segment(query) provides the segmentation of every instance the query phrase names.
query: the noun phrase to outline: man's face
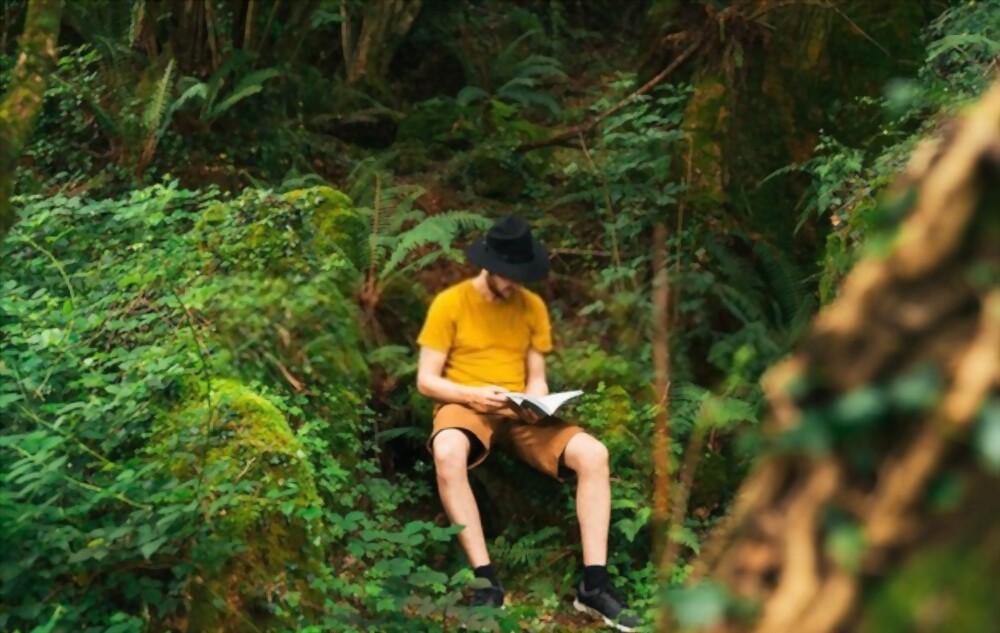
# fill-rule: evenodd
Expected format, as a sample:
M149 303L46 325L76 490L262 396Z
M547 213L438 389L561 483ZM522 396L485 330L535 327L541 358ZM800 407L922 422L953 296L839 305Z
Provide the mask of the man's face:
M495 274L488 272L486 278L487 285L495 297L502 300L508 299L516 290L520 284L516 282Z

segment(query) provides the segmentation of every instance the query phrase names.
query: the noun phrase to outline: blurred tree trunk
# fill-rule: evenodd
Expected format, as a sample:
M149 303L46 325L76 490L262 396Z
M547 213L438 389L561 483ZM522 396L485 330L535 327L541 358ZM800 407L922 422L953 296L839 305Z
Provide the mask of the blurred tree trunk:
M421 0L367 0L358 10L349 0L341 2L342 22L342 46L347 82L353 86L363 79L378 84L385 78L397 46L409 31L421 7Z
M819 314L796 355L771 371L765 383L771 406L769 423L778 450L762 461L743 487L728 522L706 552L694 579L709 573L732 593L762 605L753 622L731 616L711 631L770 633L831 633L843 631L885 631L889 621L893 631L984 631L998 622L996 565L1000 564L1000 524L996 510L997 475L976 452L974 430L1000 407L1000 182L1000 82L938 141L917 151L909 169L881 209L886 214L913 207L888 249L859 263L846 279L838 298ZM930 593L904 607L895 589L902 564L910 587L923 582ZM878 616L881 601L892 599L892 616ZM970 561L965 570L949 571L952 559ZM945 554L927 560L919 556L937 548Z
M18 58L8 90L0 102L0 240L4 237L16 220L16 213L10 204L17 161L32 132L35 120L42 106L46 85L46 78L57 57L56 43L58 38L62 8L62 0L30 0L26 17L24 31L21 36Z
M653 358L657 406L655 411L653 458L654 474L652 523L654 540L653 545L655 560L662 560L669 537L667 530L677 526L668 526L671 485L671 471L669 391L670 384L669 315L669 284L667 247L668 233L665 222L661 220L654 226L653 274ZM669 572L665 565L659 565L661 575Z

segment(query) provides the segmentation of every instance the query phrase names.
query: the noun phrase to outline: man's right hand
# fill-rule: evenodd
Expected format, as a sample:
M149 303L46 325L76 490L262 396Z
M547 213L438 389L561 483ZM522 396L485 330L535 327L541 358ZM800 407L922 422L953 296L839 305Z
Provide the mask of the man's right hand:
M495 385L487 385L489 386L468 387L466 391L467 399L467 406L476 411L482 413L495 413L506 406L508 403L506 396L499 395L508 391Z

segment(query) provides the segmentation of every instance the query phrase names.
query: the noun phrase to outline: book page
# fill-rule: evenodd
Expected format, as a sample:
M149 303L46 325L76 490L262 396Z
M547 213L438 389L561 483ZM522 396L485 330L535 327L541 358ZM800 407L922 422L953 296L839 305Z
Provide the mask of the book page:
M553 414L566 402L583 394L583 391L577 390L551 394L538 398L538 401L544 406L540 407L547 411L549 415Z
M546 415L554 415L557 410L566 402L584 393L579 390L565 392L553 393L543 396L531 396L523 393L515 392L509 392L502 394L517 405L522 407L526 403L538 409L539 413Z

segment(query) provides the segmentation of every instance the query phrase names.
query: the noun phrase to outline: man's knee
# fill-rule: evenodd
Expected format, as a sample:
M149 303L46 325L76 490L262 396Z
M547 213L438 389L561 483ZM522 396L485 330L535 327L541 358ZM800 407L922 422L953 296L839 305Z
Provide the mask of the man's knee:
M439 475L444 475L464 473L467 468L469 455L471 448L471 443L466 433L458 429L446 429L439 432L433 440L432 448L435 465Z
M565 464L577 472L586 471L607 471L609 467L609 452L604 444L589 434L579 433L572 438L567 446L565 454Z

